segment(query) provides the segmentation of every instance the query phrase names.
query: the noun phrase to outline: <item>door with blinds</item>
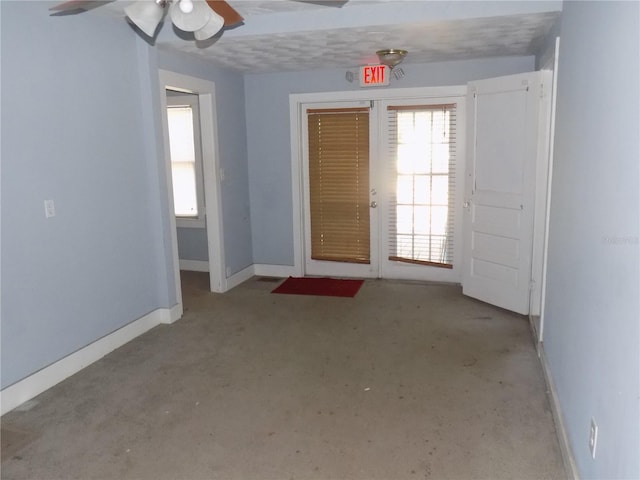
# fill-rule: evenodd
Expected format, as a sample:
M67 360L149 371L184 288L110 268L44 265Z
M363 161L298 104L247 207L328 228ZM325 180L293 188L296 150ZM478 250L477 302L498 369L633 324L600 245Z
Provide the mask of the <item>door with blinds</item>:
M381 276L388 278L459 282L461 256L461 200L456 188L456 180L463 172L458 160L464 157L460 118L464 115L464 97L438 99L383 102L381 110L385 127L382 142L384 165L380 168L383 205L381 224Z
M371 144L374 130L371 126L371 110L369 101L334 105L325 104L306 107L304 176L305 184L305 273L311 275L326 275L354 277L374 277L378 275L377 242L377 216L371 215L372 203L371 173L373 168Z
M464 97L397 100L335 105L307 105L305 109L304 160L303 172L305 184L305 274L312 275L373 277L460 282L462 203L456 189L456 178L462 175L458 159L464 157L464 147L459 118L464 114Z

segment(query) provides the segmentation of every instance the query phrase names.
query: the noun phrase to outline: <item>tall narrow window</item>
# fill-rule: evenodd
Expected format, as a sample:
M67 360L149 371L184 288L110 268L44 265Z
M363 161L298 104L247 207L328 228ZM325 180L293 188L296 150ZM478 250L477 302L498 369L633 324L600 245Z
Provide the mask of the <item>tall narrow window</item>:
M309 152L309 173L311 240L311 259L318 260L370 264L369 176L369 108L345 108L341 109L308 110Z
M202 184L201 148L200 141L198 105L198 95L181 94L167 96L167 112L172 173L174 206L175 214L179 219L200 219L204 211Z
M391 177L394 183L390 203L389 260L421 264L453 268L455 168L455 104L441 105L409 106L389 106L388 110Z

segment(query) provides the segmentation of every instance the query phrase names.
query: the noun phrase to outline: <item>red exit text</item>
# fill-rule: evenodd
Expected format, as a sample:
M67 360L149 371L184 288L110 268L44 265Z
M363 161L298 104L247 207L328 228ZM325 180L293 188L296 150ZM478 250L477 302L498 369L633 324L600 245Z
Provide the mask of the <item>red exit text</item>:
M360 67L360 86L364 87L369 86L384 86L389 84L388 66L384 65L369 65Z

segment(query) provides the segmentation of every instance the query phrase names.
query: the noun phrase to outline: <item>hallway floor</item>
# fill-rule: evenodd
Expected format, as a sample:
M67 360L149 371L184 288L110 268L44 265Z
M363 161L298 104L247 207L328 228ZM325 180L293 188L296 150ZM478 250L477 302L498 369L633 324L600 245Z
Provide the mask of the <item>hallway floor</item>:
M566 479L542 374L527 319L465 297L457 286L368 279L354 299L269 294L278 283L256 277L224 295L207 293L208 274L183 272L185 316L173 325L157 327L34 399L26 411L13 410L2 418L2 430L24 433L26 445L2 459L2 479L392 479Z

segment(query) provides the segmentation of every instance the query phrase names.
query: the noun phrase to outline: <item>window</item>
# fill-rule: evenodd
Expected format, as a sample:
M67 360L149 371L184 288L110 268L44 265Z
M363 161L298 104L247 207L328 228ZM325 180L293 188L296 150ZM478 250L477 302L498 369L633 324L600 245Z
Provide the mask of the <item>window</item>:
M453 268L453 257L454 203L453 198L455 182L455 105L441 105L409 106L388 106L388 117L390 128L391 167L393 185L390 206L390 260Z
M198 100L198 95L173 92L167 89L167 112L173 187L174 210L176 216L179 221L178 226L204 226L204 208L202 170L202 156L201 151Z

